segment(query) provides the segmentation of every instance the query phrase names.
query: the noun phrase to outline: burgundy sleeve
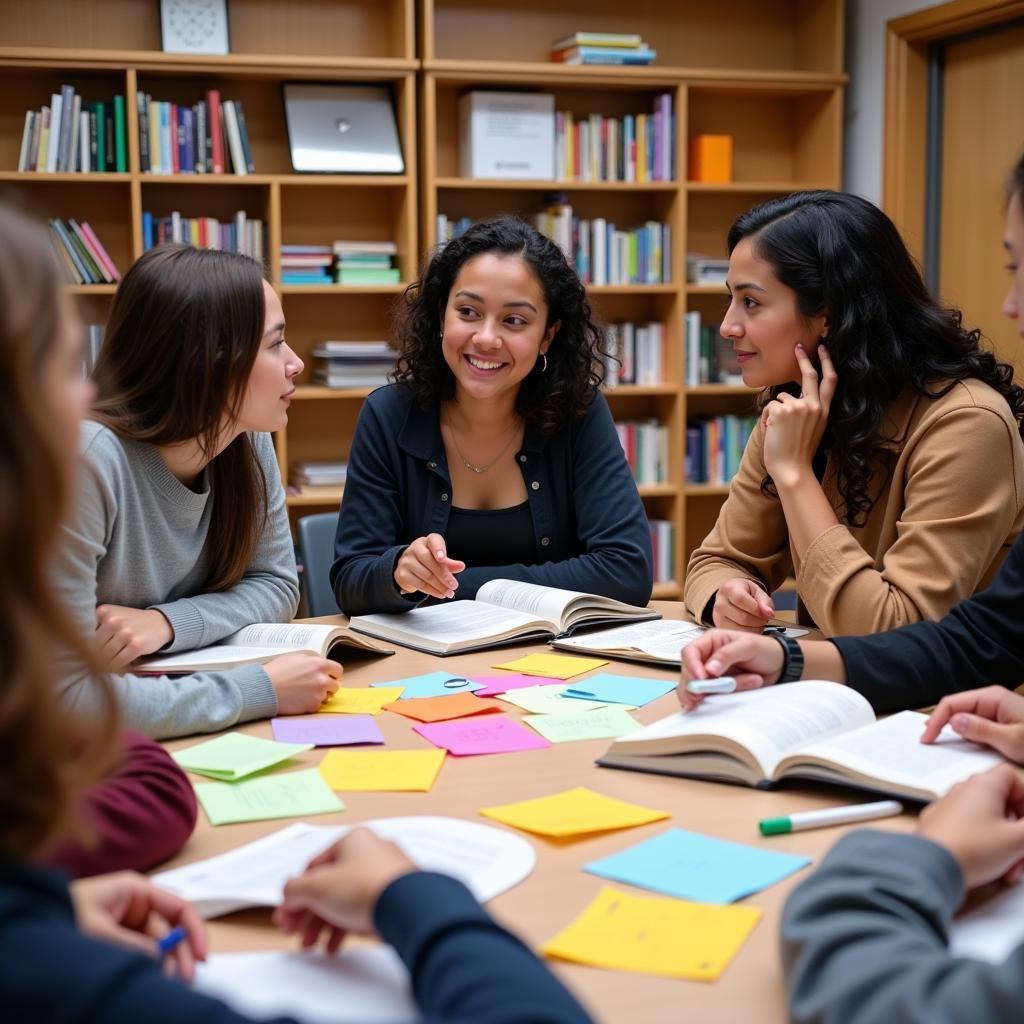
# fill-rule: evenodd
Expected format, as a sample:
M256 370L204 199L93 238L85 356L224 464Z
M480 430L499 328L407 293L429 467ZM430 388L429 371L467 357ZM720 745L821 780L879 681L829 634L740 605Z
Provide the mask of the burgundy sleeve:
M109 776L85 791L80 804L80 813L91 835L62 843L45 858L48 864L64 868L74 877L83 877L125 869L146 870L178 852L192 833L197 817L195 793L185 774L158 743L142 735L126 732L123 736L123 753L121 763Z

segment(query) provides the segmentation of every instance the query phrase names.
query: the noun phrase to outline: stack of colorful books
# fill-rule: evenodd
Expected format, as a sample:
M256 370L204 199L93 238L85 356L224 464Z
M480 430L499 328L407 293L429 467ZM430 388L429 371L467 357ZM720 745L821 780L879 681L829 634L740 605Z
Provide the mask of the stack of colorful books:
M60 93L51 94L51 102L39 110L26 112L17 170L21 172L29 171L57 173L82 172L127 172L125 101L121 94L105 102L84 101L72 86L62 85Z
M71 219L65 221L53 217L49 222L51 231L51 238L64 270L68 282L81 285L112 284L120 281L120 273L88 222Z
M334 276L336 283L344 285L368 285L399 284L401 280L401 270L392 264L397 253L397 245L390 241L348 241L340 240L333 243L333 252L335 257Z
M333 269L335 260L332 247L328 245L312 245L286 244L281 246L281 284L300 284L329 285L333 283Z
M577 65L650 65L658 55L639 35L580 31L554 42L551 48L551 57L553 61Z
M332 388L344 389L377 387L388 382L389 375L394 372L397 353L386 341L322 341L313 352L316 363L313 375L314 382Z

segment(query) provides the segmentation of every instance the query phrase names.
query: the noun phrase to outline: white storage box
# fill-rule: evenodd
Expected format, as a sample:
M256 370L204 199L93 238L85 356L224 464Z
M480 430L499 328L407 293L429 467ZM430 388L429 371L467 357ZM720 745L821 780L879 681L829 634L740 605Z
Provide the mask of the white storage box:
M552 94L474 91L463 96L459 104L460 175L464 177L514 179L549 180L554 179L555 102Z

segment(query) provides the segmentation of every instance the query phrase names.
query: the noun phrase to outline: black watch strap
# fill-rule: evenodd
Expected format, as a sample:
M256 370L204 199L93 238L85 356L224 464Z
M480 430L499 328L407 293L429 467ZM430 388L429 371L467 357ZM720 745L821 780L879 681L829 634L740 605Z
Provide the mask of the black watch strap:
M783 648L784 658L779 678L777 683L786 683L796 681L802 677L804 666L804 656L801 648L797 640L782 633L773 633L772 635Z

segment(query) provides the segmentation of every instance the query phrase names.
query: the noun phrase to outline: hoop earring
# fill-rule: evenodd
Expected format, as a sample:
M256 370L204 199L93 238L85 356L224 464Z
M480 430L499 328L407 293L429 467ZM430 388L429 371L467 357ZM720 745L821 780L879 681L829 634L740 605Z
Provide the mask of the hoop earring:
M545 373L547 369L548 363L546 353L541 353L541 358L542 362L541 369L541 373Z

